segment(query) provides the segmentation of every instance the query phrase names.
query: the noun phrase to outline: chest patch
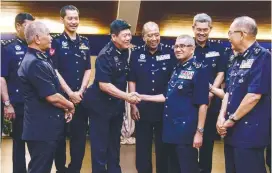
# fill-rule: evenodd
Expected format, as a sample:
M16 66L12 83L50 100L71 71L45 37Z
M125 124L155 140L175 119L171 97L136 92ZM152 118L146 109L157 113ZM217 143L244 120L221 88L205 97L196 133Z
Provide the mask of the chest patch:
M167 60L170 59L170 54L166 54L164 55L156 56L156 60L159 61Z
M250 59L246 60L243 60L240 66L240 68L244 69L247 68L251 68L252 65L254 61L254 59Z
M206 59L207 58L216 57L216 56L220 56L220 53L215 51L212 51L205 54Z
M179 75L178 78L185 79L190 79L190 81L193 77L194 73L194 71L190 71L182 70Z

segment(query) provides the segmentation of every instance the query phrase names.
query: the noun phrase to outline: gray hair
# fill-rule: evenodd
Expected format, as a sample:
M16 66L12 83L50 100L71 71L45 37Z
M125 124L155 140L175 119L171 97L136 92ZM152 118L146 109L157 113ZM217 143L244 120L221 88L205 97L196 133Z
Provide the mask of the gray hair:
M205 13L201 13L196 15L195 14L193 21L193 25L194 27L196 22L205 23L207 22L211 28L212 24L212 20L210 16Z
M186 34L178 36L176 40L180 40L181 39L185 40L184 44L189 45L195 46L195 41L193 37L189 35L184 35Z
M33 43L35 36L38 35L48 34L49 32L49 30L44 23L37 21L33 21L35 22L32 22L28 24L27 25L24 32L26 41L28 45L32 43Z
M150 22L146 22L143 26L142 31L142 35L143 37L148 27L149 28L151 26L152 26L158 27L159 30L159 28L158 24L152 21L148 21Z
M255 36L257 35L258 30L256 22L254 19L247 16L243 16L235 18L233 22L235 26L241 29L247 33L252 35Z

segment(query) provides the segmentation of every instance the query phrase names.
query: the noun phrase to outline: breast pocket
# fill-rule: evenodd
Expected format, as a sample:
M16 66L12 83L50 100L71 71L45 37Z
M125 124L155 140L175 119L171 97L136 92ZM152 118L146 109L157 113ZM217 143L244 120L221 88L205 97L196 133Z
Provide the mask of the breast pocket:
M239 69L237 72L237 73L232 74L236 76L235 80L236 78L235 83L237 85L241 85L246 84L249 76L249 73L250 69Z

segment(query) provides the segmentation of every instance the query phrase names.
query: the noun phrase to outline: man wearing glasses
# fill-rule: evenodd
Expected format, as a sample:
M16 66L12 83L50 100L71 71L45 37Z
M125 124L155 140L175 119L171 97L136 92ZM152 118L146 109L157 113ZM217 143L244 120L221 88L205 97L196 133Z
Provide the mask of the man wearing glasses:
M212 29L212 22L211 17L204 13L198 14L194 17L193 22L193 26L192 26L195 37L196 46L194 54L199 62L203 63L203 66L207 67L208 74L207 79L211 85L215 88L220 88L221 85L224 79L224 72L226 68L226 60L224 56L224 47L220 44L216 42L209 41L209 35ZM214 141L216 137L216 120L219 113L221 102L220 98L216 97L212 92L209 92L209 108L207 114L207 118L204 130L203 144L199 151L199 159L200 173L211 173L212 169L212 160Z
M225 137L225 153L226 173L266 173L264 158L264 148L268 145L270 140L269 135L270 130L269 125L271 121L271 55L267 50L260 46L256 40L257 30L257 26L255 20L247 16L243 16L235 19L231 25L228 35L232 50L238 53L238 55L234 60L233 66L230 73L229 85L225 94L217 123L217 130L220 135Z
M195 47L195 40L190 36L186 35L182 35L177 38L174 48L174 50L178 63L168 84L168 88L163 94L155 95L141 95L140 97L143 101L164 102L163 125L163 133L162 131L163 142L168 144L168 150L171 154L171 156L175 156L173 153L177 155L179 166L179 171L183 173L199 173L198 156L197 148L202 147L203 135L203 129L205 122L207 109L209 101L208 99L209 87L209 83L206 76L207 74L207 68L203 67L202 63L197 62L193 55ZM172 161L176 158L170 157L171 166L177 166Z

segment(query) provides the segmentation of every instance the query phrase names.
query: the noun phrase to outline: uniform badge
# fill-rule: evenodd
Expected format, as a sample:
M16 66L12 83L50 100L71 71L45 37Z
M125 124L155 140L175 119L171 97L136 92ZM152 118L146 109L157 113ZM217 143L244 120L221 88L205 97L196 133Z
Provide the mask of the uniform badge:
M62 41L62 48L68 48L68 42L64 41Z
M115 62L118 62L119 60L119 59L116 55L114 58Z
M215 62L213 65L212 63L212 67L215 67L216 66Z
M212 51L205 54L206 59L207 58L213 57L220 56L220 53L215 51Z
M257 55L258 55L261 50L261 48L257 47L255 48L254 49L254 54Z
M166 70L166 67L162 67L162 70Z
M166 54L164 55L156 56L156 60L159 61L167 60L170 59L170 54Z
M140 57L141 60L145 59L145 55L143 54L141 54Z
M51 47L49 52L50 56L53 56L55 53L55 49L52 48Z
M192 79L194 74L194 71L188 71L182 70L179 75L178 78L187 79Z
M202 64L197 62L193 62L193 65L196 67L194 68L199 68L203 65Z
M26 52L22 51L16 51L15 54L18 55L22 55Z
M16 44L15 48L18 52L19 51L21 50L21 46L17 45Z
M252 65L254 61L254 59L250 59L246 60L243 60L240 66L240 68L251 68Z
M243 78L242 78L238 80L239 83L243 83L244 82Z
M80 49L88 50L89 48L83 43L82 43L79 48Z
M140 62L146 62L146 59L144 58L146 58L144 54L141 54L138 60Z
M192 70L192 66L190 66L186 69L188 70Z
M179 85L178 88L179 89L183 89L183 85Z

